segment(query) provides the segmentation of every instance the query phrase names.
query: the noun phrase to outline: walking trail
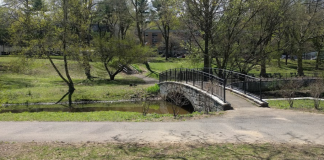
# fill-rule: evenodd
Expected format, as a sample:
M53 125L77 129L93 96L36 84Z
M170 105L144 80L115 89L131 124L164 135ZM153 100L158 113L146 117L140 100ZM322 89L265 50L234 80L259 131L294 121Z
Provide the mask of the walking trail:
M250 143L279 143L302 144L320 144L324 145L324 115L321 114L307 113L296 111L283 110L267 108L261 108L256 106L250 102L227 91L227 99L232 105L235 110L226 111L224 115L216 117L204 119L180 122L0 122L0 141L19 142L26 142L35 141L39 142L50 141L77 142L85 142L89 141L102 142L127 142L150 143L241 143L245 142Z

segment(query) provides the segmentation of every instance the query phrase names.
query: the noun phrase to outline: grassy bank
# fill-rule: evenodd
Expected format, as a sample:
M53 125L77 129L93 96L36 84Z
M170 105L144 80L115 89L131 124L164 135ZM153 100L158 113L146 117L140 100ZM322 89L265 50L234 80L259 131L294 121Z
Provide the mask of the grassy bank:
M270 107L281 109L289 109L302 111L311 112L320 113L324 114L324 101L321 101L320 105L320 109L319 110L315 109L314 105L314 101L312 100L294 100L294 103L293 108L290 108L287 100L269 100L268 102Z
M10 143L0 142L0 159L62 159L133 159L186 159L190 160L203 159L276 159L324 159L324 146L316 145L298 145L276 144L128 144L96 143L92 142L86 143L66 143L54 142L38 143L34 142L30 143Z
M15 57L0 57L0 82L1 86L0 93L4 103L22 103L53 102L58 101L68 90L67 86L60 78L48 61L49 60L39 59L26 61L22 61ZM70 62L69 66L71 70L71 75L74 82L76 90L73 96L73 101L88 100L111 100L128 99L135 94L143 93L151 85L146 85L142 79L131 76L120 74L117 76L115 81L110 81L108 75L102 67L101 63L91 63L92 67L91 74L96 77L93 81L87 80L81 65L77 62ZM62 60L56 59L55 62L60 70L64 69ZM129 84L137 84L137 87L130 87ZM65 98L63 102L68 101Z
M2 113L0 117L0 121L55 121L57 122L68 121L91 122L100 121L125 122L136 122L157 121L155 122L164 121L183 121L188 120L205 118L214 116L218 116L224 114L224 112L212 112L207 115L202 113L196 112L191 114L179 115L175 120L172 114L148 114L145 116L142 115L142 113L132 112L107 111L106 111L99 112L81 112L77 113L65 112L43 112L31 113L27 112L21 113Z

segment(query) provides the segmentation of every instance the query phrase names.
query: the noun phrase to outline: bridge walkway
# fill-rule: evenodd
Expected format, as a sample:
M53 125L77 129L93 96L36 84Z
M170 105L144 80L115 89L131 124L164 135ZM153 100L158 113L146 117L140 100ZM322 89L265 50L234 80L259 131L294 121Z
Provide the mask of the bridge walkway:
M254 107L259 107L256 104L250 101L245 98L238 95L228 90L226 90L227 103L228 101L234 109L234 110L238 109L242 109Z

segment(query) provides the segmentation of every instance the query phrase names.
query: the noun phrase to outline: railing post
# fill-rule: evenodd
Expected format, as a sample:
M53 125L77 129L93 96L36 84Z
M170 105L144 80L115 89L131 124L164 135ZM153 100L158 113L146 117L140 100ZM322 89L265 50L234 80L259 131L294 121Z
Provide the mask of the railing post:
M192 70L193 74L193 86L195 86L195 76L196 78L195 74L195 70L194 69Z
M175 81L177 81L176 69L175 67L174 72Z
M180 81L181 83L183 78L181 77L183 77L182 73L182 69L180 67Z
M201 75L201 89L204 90L203 85L204 80L205 76L204 77L204 72L202 72Z
M259 89L260 91L260 99L262 102L262 81L260 77Z
M186 77L185 75L186 83L187 85L188 81L188 71L187 67L185 73Z
M161 79L162 75L161 77L162 73L160 73L159 76L159 83L161 83Z
M226 79L223 79L223 95L224 103L226 103L226 87L225 89L226 85Z
M246 75L244 75L244 83L243 84L244 94L246 94Z

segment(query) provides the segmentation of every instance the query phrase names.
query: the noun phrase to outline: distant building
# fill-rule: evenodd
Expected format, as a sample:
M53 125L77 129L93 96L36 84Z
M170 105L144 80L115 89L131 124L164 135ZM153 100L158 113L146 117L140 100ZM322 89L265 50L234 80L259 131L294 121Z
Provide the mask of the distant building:
M169 50L170 51L169 54L173 57L181 57L185 56L186 53L187 55L187 51L181 44L187 42L189 38L188 33L183 31L178 31L172 30L170 31ZM153 46L157 46L158 48L158 50L157 50L159 54L164 54L166 50L165 49L164 39L161 31L159 30L148 30L144 31L144 41L145 45Z

